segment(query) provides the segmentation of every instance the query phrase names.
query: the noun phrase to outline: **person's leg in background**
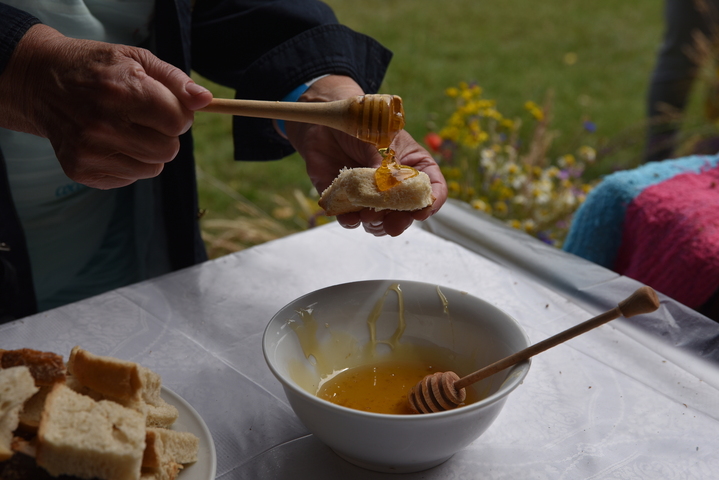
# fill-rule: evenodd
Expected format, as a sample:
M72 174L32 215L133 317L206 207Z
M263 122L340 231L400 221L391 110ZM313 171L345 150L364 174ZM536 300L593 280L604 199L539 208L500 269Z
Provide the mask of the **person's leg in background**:
M683 113L693 84L698 74L700 67L687 51L694 47L694 32L699 31L710 39L718 29L719 0L665 0L665 32L651 79L647 105L648 126L644 162L663 160L671 157L676 146L676 139L680 124L678 116Z

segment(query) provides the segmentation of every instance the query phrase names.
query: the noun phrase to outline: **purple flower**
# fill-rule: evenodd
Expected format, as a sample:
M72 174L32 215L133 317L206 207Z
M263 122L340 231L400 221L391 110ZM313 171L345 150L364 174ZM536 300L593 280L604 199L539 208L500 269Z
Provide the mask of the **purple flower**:
M589 132L592 133L596 132L597 127L595 123L591 121L587 120L583 122L584 129Z
M543 242L548 244L550 245L554 245L554 241L546 232L542 231L537 233L537 238Z

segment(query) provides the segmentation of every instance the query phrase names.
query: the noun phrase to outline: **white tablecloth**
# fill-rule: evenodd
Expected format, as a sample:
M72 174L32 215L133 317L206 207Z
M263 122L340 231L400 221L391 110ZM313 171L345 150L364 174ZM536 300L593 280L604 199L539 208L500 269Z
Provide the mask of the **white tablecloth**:
M509 313L523 325L533 343L588 318L596 313L520 271L414 226L398 238L375 238L359 230L349 231L332 224L230 255L192 268L0 326L0 348L11 349L25 347L58 352L66 356L75 344L92 352L137 361L161 374L165 385L186 399L199 412L212 432L217 451L217 479L355 479L398 478L392 475L370 472L346 463L307 432L288 405L280 385L266 366L261 351L262 331L274 313L294 298L318 288L356 280L375 279L417 280L460 289L486 300ZM634 328L631 320L620 319L535 357L527 379L509 398L499 418L485 434L442 466L405 477L428 479L472 478L495 479L719 479L719 389L715 381L717 352L694 352L682 346L681 329L673 330L671 342ZM637 318L636 322L673 323L670 303L664 299L662 309L648 319Z

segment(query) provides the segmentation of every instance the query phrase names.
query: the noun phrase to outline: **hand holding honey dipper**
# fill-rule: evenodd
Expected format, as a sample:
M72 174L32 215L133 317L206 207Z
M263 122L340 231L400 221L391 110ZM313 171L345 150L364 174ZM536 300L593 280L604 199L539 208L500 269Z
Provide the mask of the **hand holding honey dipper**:
M287 137L306 162L307 172L318 191L323 192L333 181L343 168L369 167L376 168L385 164L385 180L391 184L394 179L402 179L410 171L426 173L431 183L432 204L420 210L412 211L382 210L366 208L353 212L338 214L336 219L344 228L357 228L361 223L366 231L377 236L398 236L416 220L424 220L440 209L447 197L447 186L435 159L404 130L404 114L401 98L391 95L365 95L361 87L349 76L329 75L318 80L300 97L297 104L281 105L276 102L254 102L258 108L281 108L285 111L243 113L247 116L261 116L286 120ZM235 104L239 110L253 102L216 99L205 111L244 114L230 111ZM308 108L302 102L323 104Z

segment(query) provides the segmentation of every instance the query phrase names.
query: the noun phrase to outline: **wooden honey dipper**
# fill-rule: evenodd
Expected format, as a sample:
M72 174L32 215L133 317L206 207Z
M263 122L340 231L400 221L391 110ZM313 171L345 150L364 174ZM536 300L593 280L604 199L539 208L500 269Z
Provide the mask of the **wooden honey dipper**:
M604 324L621 316L627 318L637 315L652 312L659 308L659 300L655 291L649 287L643 286L612 309L505 358L489 365L473 373L461 378L455 372L438 372L426 376L409 391L408 398L411 408L418 413L429 413L445 411L456 407L462 403L466 397L465 387L479 381L575 337Z
M331 127L382 148L387 148L398 132L404 128L405 122L402 101L399 96L375 94L351 97L344 100L328 102L284 102L232 99L213 99L209 105L199 111L229 114L239 116L263 118L309 123Z

